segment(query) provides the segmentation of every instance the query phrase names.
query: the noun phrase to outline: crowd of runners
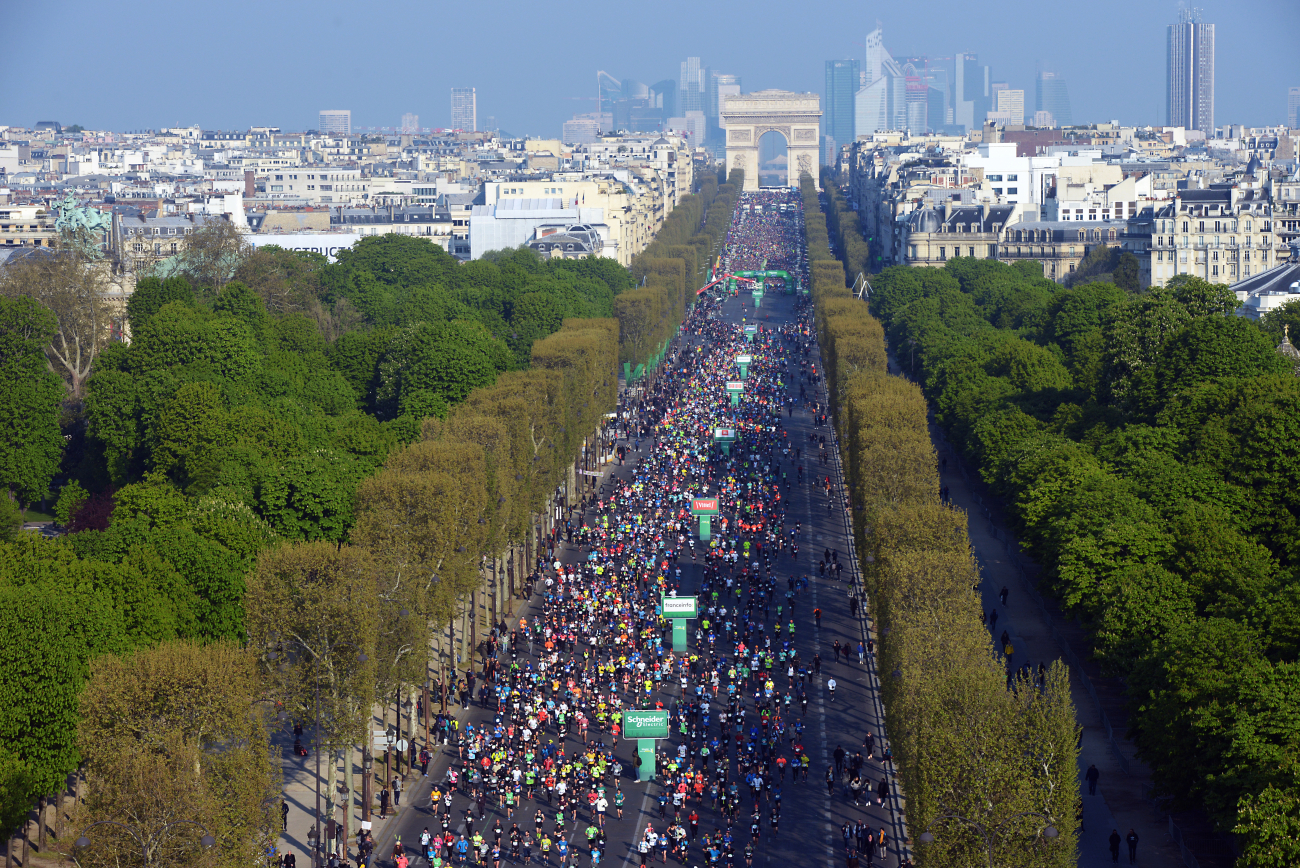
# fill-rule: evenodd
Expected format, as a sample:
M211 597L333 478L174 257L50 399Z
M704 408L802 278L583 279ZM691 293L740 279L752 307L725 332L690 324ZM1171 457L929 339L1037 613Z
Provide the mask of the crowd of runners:
M797 191L766 190L741 194L732 223L729 229L722 259L723 272L768 270L788 272L797 279L802 287L808 286L806 250L803 240L802 205Z
M834 701L833 664L862 665L872 649L836 641L833 661L798 653L795 635L820 627L821 611L810 605L807 590L813 572L835 579L847 568L843 552L811 549L804 527L789 510L793 485L808 486L831 509L844 507L831 480L821 372L811 359L810 307L800 298L794 322L752 334L719 316L723 299L705 297L685 321L676 354L653 382L624 404L624 471L593 495L583 516L558 527L555 542L577 547L577 562L545 561L534 578L544 600L540 613L497 628L495 663L477 696L490 710L489 721L476 727L440 714L435 729L453 760L444 780L434 786L426 809L432 816L418 842L399 842L392 858L403 868L416 856L428 864L579 864L624 863L629 842L606 840L607 821L651 799L652 815L631 843L633 863L676 859L686 865L750 865L763 838L782 834L782 804L798 788L826 787L857 803L886 800L889 787L873 735L815 765L806 742L809 696ZM736 269L761 265L806 275L798 194L790 191L741 195L728 241L728 261ZM652 793L616 755L624 709L667 709L672 736L659 742ZM696 595L700 606L686 653L673 652L670 624L658 615L662 595ZM864 817L841 828L850 864L870 865L885 853L886 829L869 827ZM711 540L699 542L689 501L703 496L720 500ZM751 355L742 401L733 406L724 384L739 378L735 356ZM807 408L817 423L793 439L786 430L790 418ZM716 427L734 428L737 438L727 454L713 438Z

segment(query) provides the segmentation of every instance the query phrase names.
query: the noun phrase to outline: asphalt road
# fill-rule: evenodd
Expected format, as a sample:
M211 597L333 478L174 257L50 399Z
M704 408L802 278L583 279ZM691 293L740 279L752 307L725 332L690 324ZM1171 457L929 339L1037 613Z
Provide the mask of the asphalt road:
M811 413L798 409L785 423L792 448L801 447L806 483L798 484L796 460L783 466L792 483L786 526L801 522L804 536L797 562L787 553L778 560L778 599L784 594L786 576L810 576L809 587L799 594L796 611L796 644L802 661L821 653L821 675L811 682L802 743L813 764L807 782L785 782L778 832L768 822L770 804L762 803L762 830L753 865L843 866L846 856L840 825L863 818L875 829L885 828L890 841L886 858L872 853L874 865L899 865L899 829L889 809L895 800L878 807L873 791L885 772L879 760L884 748L873 664L832 660L834 641L854 649L862 636L863 621L850 612L848 588L855 569L842 501L837 496L830 510L823 487L812 483L829 475L836 482L838 461L830 425L815 426ZM640 864L631 848L649 822L661 831L667 824L659 818L659 785L635 782L632 761L635 744L623 739L615 751L626 770L620 786L627 796L623 819L615 818L612 806L606 823L607 843L601 865L617 867ZM427 779L410 781L402 799L409 807L393 822L386 823L377 837L378 865L391 865L392 844L398 835L411 853L417 850L421 829L438 829L428 805L431 781L443 780L451 754L445 750L437 756ZM871 788L867 805L854 806L840 780L829 794L825 774L838 745L851 755L862 746L867 731L875 733L875 760L867 762L865 775ZM773 327L794 320L794 298L769 292L756 316L747 294L724 302L724 317L738 324L743 316ZM584 832L592 820L585 808L567 830L573 849L568 865L591 865ZM819 577L816 567L826 549L836 550L844 565L843 580ZM703 806L691 805L700 813L700 833L727 827L724 819L709 806L707 797ZM686 559L682 562L684 594L698 588L703 568ZM743 811L734 828L736 852L741 855L750 836L748 813ZM826 437L831 463L820 464L816 447L809 449L806 442L810 433ZM527 802L514 814L522 829L531 829L537 804ZM498 817L508 831L510 824L501 810L489 808L486 819L475 827L488 830ZM458 794L453 807L453 822L463 828L462 816L470 801ZM491 714L476 704L461 721L490 721ZM697 846L691 850L687 865L706 865L706 859ZM564 547L562 558L571 562L580 555L574 548ZM797 399L799 386L797 361L790 388ZM838 682L833 701L825 687L831 676ZM627 479L633 467L614 468L617 475ZM565 750L577 750L581 742L571 737ZM822 609L820 628L814 622L813 609ZM410 864L423 868L424 862L417 856ZM531 616L536 601L522 612ZM535 849L532 861L542 864ZM821 362L813 351L809 361ZM777 686L785 688L783 672ZM553 851L550 864L559 864Z

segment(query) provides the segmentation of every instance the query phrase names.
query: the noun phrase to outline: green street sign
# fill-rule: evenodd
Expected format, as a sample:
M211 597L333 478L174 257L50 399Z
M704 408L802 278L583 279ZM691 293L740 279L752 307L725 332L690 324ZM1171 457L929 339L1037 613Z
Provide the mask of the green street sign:
M624 738L648 739L669 738L669 712L665 710L652 710L624 710Z
M661 609L663 617L673 619L694 619L698 617L698 605L697 598L693 596L688 597L682 596L675 597L665 596L661 598Z

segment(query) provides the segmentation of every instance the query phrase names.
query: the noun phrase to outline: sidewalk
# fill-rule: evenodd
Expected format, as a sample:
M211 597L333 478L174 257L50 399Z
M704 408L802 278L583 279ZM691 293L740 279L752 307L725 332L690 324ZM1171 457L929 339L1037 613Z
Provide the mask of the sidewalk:
M1130 755L1117 757L1101 718L1101 710L1092 697L1084 680L1087 676L1071 664L1071 689L1079 725L1083 730L1078 762L1083 819L1078 862L1079 868L1104 868L1112 863L1107 841L1113 828L1124 837L1131 827L1139 835L1138 864L1152 868L1185 868L1178 847L1169 839L1167 822L1144 797L1145 788L1152 785L1148 768ZM981 569L981 592L985 612L997 609L998 619L992 632L996 642L1004 629L1010 637L1018 659L1033 666L1064 657L1052 620L1033 598L1026 575L1012 560L1018 553L1009 554L1006 547L1007 532L994 521L980 494L975 493L961 455L946 442L939 427L931 420L931 434L939 460L948 462L940 481L948 486L951 502L968 514L968 535ZM1096 796L1089 796L1083 775L1093 763L1101 773ZM1003 606L998 597L1003 586L1009 589L1007 605ZM903 372L890 357L890 373L902 376ZM1121 860L1127 862L1127 850L1121 847Z
M310 747L307 757L296 756L293 752L293 739L292 722L286 721L281 729L271 733L272 749L279 752L283 777L283 798L288 807L287 826L277 841L277 854L295 853L300 866L311 868L311 850L309 833L315 822L316 758ZM321 756L321 813L327 810L326 795L329 756ZM305 727L304 744L310 739L310 727Z
M303 741L309 748L308 757L294 755L292 721L287 721L280 730L271 732L272 749L279 754L283 778L283 797L288 807L287 824L277 840L277 856L292 852L297 856L299 868L311 868L311 840L308 834L315 824L317 774L315 753L310 749L311 728L305 721ZM373 765L371 828L376 854L389 854L397 831L413 805L427 805L433 782L443 780L450 760L449 749L434 746L427 779L421 776L418 769L403 769L403 790L400 807L391 805L386 819L380 819L378 797L383 781L384 766L382 753L375 755ZM352 770L354 790L350 795L351 835L348 840L348 861L355 865L357 831L361 828L363 776L362 753L357 749ZM504 616L516 622L521 616L532 618L534 607L540 610L541 596L540 592L529 600L511 599L512 613ZM488 713L475 704L465 711L458 703L449 701L447 713L464 723L468 718L477 724ZM324 824L329 824L327 794L330 756L322 756L320 762L321 810ZM631 472L635 462L631 459L622 468L612 459L602 465L597 491L620 469L625 479ZM556 556L568 564L576 559L578 547L559 542ZM383 706L377 706L370 722L372 730L384 730ZM346 755L334 758L338 765L335 785L344 787ZM417 749L423 746L423 725L417 718ZM431 716L438 713L440 705L433 699ZM578 476L583 482L590 477ZM403 726L403 736L409 738Z

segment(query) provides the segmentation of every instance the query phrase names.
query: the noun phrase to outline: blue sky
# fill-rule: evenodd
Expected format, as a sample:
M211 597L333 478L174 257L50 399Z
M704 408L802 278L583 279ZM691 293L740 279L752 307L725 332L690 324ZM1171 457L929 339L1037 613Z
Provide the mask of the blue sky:
M254 124L313 129L320 108L350 108L355 127L398 125L402 112L416 112L423 126L446 126L450 120L449 88L477 87L480 122L492 115L500 128L519 134L557 136L562 121L576 112L593 111L596 69L648 83L678 76L678 63L691 54L715 69L740 74L746 91L768 88L821 92L825 60L862 56L865 33L881 20L886 46L894 55L976 52L995 78L1025 90L1031 107L1035 66L1039 61L1067 78L1076 123L1115 119L1128 124L1164 123L1165 25L1176 19L1178 5L1167 0L987 0L927 0L915 3L805 2L608 2L589 6L527 2L351 2L280 0L225 0L217 5L185 0L134 0L129 4L11 0L3 18L9 38L0 59L0 123L27 125L46 119L116 130L199 124L205 128L242 129ZM1300 0L1202 0L1204 20L1217 24L1216 123L1259 124L1284 122L1288 86L1300 86L1300 57L1294 42L1300 27Z

